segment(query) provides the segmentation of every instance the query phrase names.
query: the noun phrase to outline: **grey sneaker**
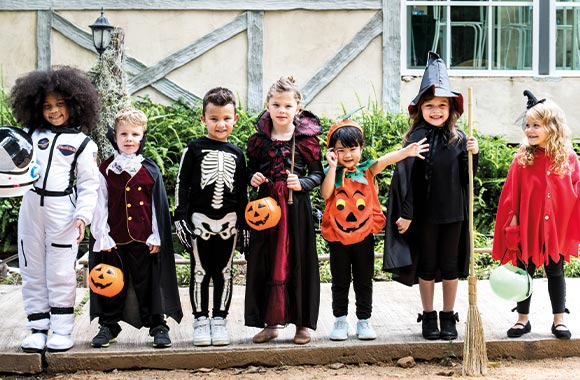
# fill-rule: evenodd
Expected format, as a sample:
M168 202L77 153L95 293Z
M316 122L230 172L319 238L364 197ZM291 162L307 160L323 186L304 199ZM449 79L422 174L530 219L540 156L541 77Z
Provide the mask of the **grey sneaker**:
M211 337L212 345L217 346L222 346L229 345L230 343L229 333L228 332L225 319L221 317L215 317L211 319Z
M376 339L377 335L371 324L369 319L364 319L366 320L359 320L356 327L358 339L363 340L372 340Z
M193 341L195 346L208 346L212 344L211 333L210 320L206 317L200 317L195 319L193 324L194 330L194 339Z

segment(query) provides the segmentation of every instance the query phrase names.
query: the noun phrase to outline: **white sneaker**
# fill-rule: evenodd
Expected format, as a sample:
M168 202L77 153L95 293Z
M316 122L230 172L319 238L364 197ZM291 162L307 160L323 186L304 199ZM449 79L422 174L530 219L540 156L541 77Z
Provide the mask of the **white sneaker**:
M335 320L333 329L330 335L330 339L334 341L343 341L347 339L348 337L348 323L346 319L346 315L341 317L337 317Z
M230 340L226 324L226 320L221 317L215 317L211 319L211 335L212 345L217 346L224 346L230 344Z
M39 353L43 351L46 347L47 338L47 334L43 332L34 332L28 336L22 341L21 346L22 350L27 353Z
M63 335L57 334L53 332L53 333L47 342L47 347L48 351L53 352L61 352L66 351L70 349L74 346L74 342L71 334Z
M212 344L211 333L210 320L206 317L200 317L194 320L194 342L193 340L195 346L208 346Z
M377 335L371 324L369 319L364 319L366 320L358 320L356 328L357 332L357 335L358 339L363 340L372 340L376 339Z

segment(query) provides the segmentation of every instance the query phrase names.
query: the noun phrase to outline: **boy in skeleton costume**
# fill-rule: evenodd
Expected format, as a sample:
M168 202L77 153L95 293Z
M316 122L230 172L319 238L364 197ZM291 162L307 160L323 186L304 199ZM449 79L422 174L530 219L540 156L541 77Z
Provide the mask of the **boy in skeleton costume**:
M176 188L174 220L178 237L191 256L190 298L195 319L194 324L194 344L198 346L216 345L228 345L230 341L226 325L226 319L231 302L232 280L232 263L238 231L238 224L244 222L243 214L247 200L245 159L242 150L227 141L238 118L234 94L230 90L223 88L214 88L204 96L201 120L207 128L207 136L190 141L182 156ZM213 283L213 307L211 320L209 313L209 287L210 279Z

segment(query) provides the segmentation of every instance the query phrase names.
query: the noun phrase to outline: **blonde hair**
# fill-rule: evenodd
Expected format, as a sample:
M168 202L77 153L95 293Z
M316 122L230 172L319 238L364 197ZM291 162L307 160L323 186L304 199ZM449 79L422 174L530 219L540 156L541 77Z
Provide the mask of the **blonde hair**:
M541 102L526 111L526 119L533 119L539 121L543 126L547 133L547 137L545 149L546 156L550 159L551 163L550 170L558 175L565 175L570 173L572 169L569 164L568 159L569 154L572 150L572 146L570 138L571 133L566 121L563 110L555 103L549 100ZM534 155L538 147L529 145L527 140L520 145L518 163L523 166L529 166L533 164L534 160Z
M295 83L295 79L291 76L286 76L278 79L270 88L266 96L266 105L273 96L278 93L289 92L294 93L294 97L300 107L303 101L303 97L299 87Z
M147 118L145 114L140 110L131 107L120 110L115 116L115 128L119 122L124 121L133 126L143 127L144 133L147 129Z

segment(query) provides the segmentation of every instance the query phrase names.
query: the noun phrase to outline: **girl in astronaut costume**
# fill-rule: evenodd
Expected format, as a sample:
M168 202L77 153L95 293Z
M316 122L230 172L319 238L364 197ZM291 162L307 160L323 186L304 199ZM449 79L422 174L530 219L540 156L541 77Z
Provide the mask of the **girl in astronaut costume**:
M96 126L99 104L96 89L81 71L67 66L52 70L31 72L16 80L11 93L11 103L16 119L26 128L32 139L40 174L32 189L24 194L20 210L18 226L18 249L22 286L23 305L28 318L28 329L32 332L20 343L24 352L42 352L46 347L50 351L65 351L73 347L72 336L76 287L75 262L79 244L84 238L85 226L91 222L99 184L96 161L97 145L85 134ZM48 330L52 330L52 335L48 339Z

